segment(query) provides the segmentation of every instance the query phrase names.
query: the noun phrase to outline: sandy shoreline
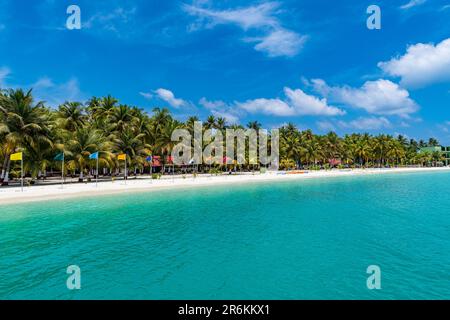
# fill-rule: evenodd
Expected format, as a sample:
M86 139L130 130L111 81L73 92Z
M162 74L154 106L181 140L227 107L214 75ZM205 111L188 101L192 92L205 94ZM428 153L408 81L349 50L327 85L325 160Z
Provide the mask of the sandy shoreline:
M61 185L44 185L40 186L24 187L24 192L20 192L20 187L0 189L0 205L30 202L54 200L81 197L89 197L101 195L108 195L135 192L148 192L166 189L206 186L210 185L237 184L253 182L282 181L298 180L319 178L368 175L379 174L400 173L450 171L450 167L444 167L440 168L404 168L382 169L363 169L341 170L319 171L310 171L306 173L298 174L283 174L279 172L271 172L264 174L254 173L256 174L211 176L201 176L194 178L191 176L185 178L179 177L173 178L169 177L159 180L153 180L147 177L133 180L128 180L126 184L123 180L117 180L114 182L99 182L97 188L93 182L87 184L68 184L61 188Z

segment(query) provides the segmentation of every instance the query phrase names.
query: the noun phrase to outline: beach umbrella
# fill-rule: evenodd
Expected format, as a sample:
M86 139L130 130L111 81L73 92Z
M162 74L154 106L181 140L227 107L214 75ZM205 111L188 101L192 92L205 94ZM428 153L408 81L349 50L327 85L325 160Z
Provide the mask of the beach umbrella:
M10 160L13 161L21 161L21 190L23 193L23 182L24 178L23 173L23 153L21 152L17 153L15 153L10 155Z
M93 153L89 155L89 159L95 159L96 161L96 188L98 185L98 174L99 158L99 152L94 152L96 153Z

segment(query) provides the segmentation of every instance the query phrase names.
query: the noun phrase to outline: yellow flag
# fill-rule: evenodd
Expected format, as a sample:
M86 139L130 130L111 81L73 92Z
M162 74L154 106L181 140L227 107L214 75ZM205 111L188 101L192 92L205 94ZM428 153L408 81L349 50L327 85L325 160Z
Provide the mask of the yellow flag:
M10 156L10 160L13 161L18 161L22 160L22 152L18 153L12 154Z
M119 154L117 158L119 159L117 160L126 160L126 154Z

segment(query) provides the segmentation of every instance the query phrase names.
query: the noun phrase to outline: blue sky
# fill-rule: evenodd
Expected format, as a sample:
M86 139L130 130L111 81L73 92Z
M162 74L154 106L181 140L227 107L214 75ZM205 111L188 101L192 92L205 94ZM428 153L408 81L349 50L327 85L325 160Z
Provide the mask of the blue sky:
M336 2L320 0L240 1L183 0L179 1L133 0L122 1L50 0L35 1L15 0L0 0L0 87L33 87L36 98L55 106L67 99L84 101L93 96L113 95L125 103L150 110L156 106L169 108L181 121L189 115L197 115L203 119L210 114L227 117L228 121L244 124L251 120L258 120L268 129L293 121L301 129L310 128L319 134L333 130L339 133L358 132L402 134L417 139L434 136L450 146L450 0L343 0ZM66 8L73 3L81 8L82 30L68 30L65 25L67 19ZM369 30L366 26L367 6L375 4L381 7L381 30Z

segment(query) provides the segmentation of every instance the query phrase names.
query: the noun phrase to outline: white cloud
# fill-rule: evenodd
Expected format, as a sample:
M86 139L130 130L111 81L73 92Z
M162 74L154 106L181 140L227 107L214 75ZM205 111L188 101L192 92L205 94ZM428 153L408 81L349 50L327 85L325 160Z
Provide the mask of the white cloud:
M448 124L439 124L438 123L437 128L446 133L450 133L449 132Z
M222 111L213 110L212 113L215 117L219 117L223 118L230 124L238 124L239 122L239 118L238 116L228 112L220 112Z
M284 91L287 100L282 100L278 98L272 99L267 99L263 98L251 100L242 103L238 102L235 104L240 108L251 113L262 113L268 115L283 116L318 115L329 116L344 115L344 111L333 106L329 106L326 99L320 99L314 96L306 94L305 92L300 89L293 90L285 86Z
M383 117L360 117L355 119L347 121L342 120L338 121L317 121L316 125L320 131L336 131L337 129L348 130L367 131L380 130L386 128L391 128L392 126L391 122L387 118Z
M11 72L9 68L7 67L1 67L0 70L0 88L4 88L2 87L5 86L5 82Z
M153 94L144 92L139 92L140 95L147 99L151 99L153 98Z
M35 101L44 101L49 106L54 107L58 106L66 101L78 101L83 102L89 97L80 90L78 80L74 77L63 83L56 83L48 77L42 77L32 84L19 84L7 83L6 81L11 73L10 69L6 67L2 67L0 70L0 88L4 89L9 88L15 89L22 88L27 91L30 87L33 91L33 96Z
M361 117L359 118L348 122L340 121L338 122L339 126L343 128L353 129L360 130L377 130L391 127L391 123L390 122L387 118L383 117Z
M289 57L295 56L302 48L307 38L283 27L282 26L277 16L280 4L277 2L266 2L260 4L242 8L223 10L218 10L206 9L199 4L187 5L183 6L184 10L190 15L198 17L198 21L190 26L191 31L197 30L201 28L212 28L220 24L233 24L245 31L253 30L261 33L261 36L243 38L244 42L256 42L254 49L265 53L270 57L278 57L282 56Z
M265 52L270 57L286 56L289 57L295 56L303 47L308 37L306 36L300 36L296 33L286 29L282 28L278 28L263 37L251 38L247 38L244 40L251 42L257 42L254 48L258 51Z
M305 92L300 89L293 90L289 88L285 88L284 91L288 99L289 103L295 110L295 114L300 115L320 115L329 116L344 115L346 112L333 106L328 106L326 98L320 99L311 95L306 94Z
M199 102L199 104L210 110L212 110L220 108L226 108L227 106L227 104L223 101L219 100L215 101L210 101L208 100L204 97L202 97Z
M66 101L83 101L88 98L80 91L78 80L75 78L71 78L66 82L58 84L53 82L49 77L43 77L30 86L33 88L33 94L36 101L45 101L48 106L56 107Z
M293 109L285 102L279 99L272 99L258 98L260 99L248 100L245 102L237 102L236 105L246 111L252 113L260 113L268 115L285 116L293 116L295 113Z
M157 97L166 102L171 106L175 108L178 108L187 105L187 102L182 99L180 99L176 98L173 92L167 89L161 88L158 89L153 92L155 93ZM149 94L144 93L144 94L149 95Z
M140 26L138 26L133 22L135 21L134 17L137 11L136 7L134 7L127 9L120 7L118 7L113 10L108 12L101 11L97 13L90 18L84 23L82 25L82 29L89 30L94 33L100 33L104 35L103 31L107 31L112 33L121 38L128 38L134 35L134 33L138 31Z
M379 62L378 66L389 75L397 77L401 77L401 84L406 87L423 87L430 84L442 82L450 81L450 37L435 45L419 43L408 47L406 53L402 56L393 58L389 61L385 62Z
M207 109L216 117L220 117L225 118L227 122L231 124L235 124L239 123L240 113L238 109L234 105L230 105L221 100L209 101L204 97L200 99L199 104Z
M268 2L253 6L243 8L223 10L212 10L203 8L197 4L198 5L184 5L183 7L185 11L191 15L195 15L203 19L208 19L209 21L208 28L219 24L223 24L232 23L237 25L246 30L253 28L260 28L268 26L274 27L278 26L278 19L274 17L275 11L279 6L279 3L275 2Z
M409 2L399 7L402 9L405 10L424 4L427 0L410 0Z
M369 113L380 115L393 115L406 116L417 111L419 107L409 96L409 92L396 84L388 80L381 79L374 81L366 81L361 88L353 88L349 86L335 87L330 87L322 79L313 79L312 84L316 91L329 98L331 102L347 105L356 108L363 109Z
M317 126L319 130L324 131L336 131L336 127L332 122L328 121L318 121L317 123L316 121L316 126Z

